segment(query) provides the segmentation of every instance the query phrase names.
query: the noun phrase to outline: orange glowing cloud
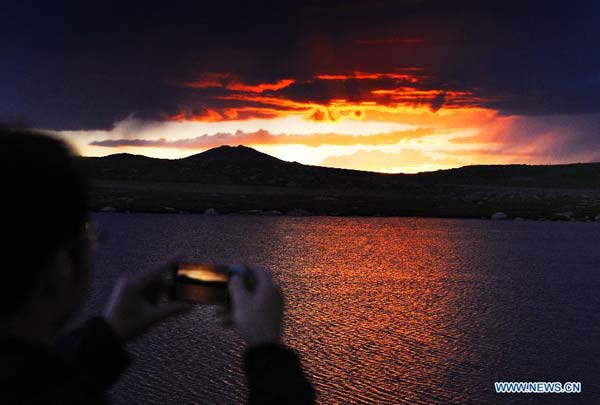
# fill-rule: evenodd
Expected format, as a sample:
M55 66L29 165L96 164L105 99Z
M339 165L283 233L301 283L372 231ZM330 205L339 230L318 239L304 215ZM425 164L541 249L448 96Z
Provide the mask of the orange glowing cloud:
M540 142L526 144L512 138L509 142L520 145L520 150L506 147L506 134L514 128L514 118L500 115L495 110L483 107L493 99L482 96L475 90L435 86L436 81L419 68L405 68L390 72L356 71L317 74L307 79L282 79L269 83L248 83L229 73L203 74L198 81L185 86L199 91L191 94L198 97L198 107L182 108L168 120L181 123L194 122L217 126L232 125L225 130L205 131L203 135L188 134L171 139L160 137L120 137L93 142L90 146L100 149L110 148L158 150L172 151L163 153L178 157L187 150L202 150L221 145L248 145L285 159L292 156L296 160L311 164L323 164L339 167L393 172L431 170L481 163L535 160ZM370 124L402 125L409 130L383 129L378 132L363 132ZM261 120L276 122L266 130L254 127ZM352 127L352 132L340 134L335 130Z
M393 89L375 89L370 92L376 96L381 96L386 98L387 103L394 102L404 105L429 105L432 111L436 111L443 106L447 108L466 107L470 107L483 104L491 100L490 98L476 97L472 92L466 91L443 90L427 89L425 90L412 87L402 87Z
M274 83L267 83L249 84L241 82L236 76L231 73L209 73L201 76L198 80L181 84L182 86L187 87L200 89L215 88L221 88L233 91L237 91L257 93L261 93L265 91L276 91L287 87L294 83L295 79L283 79L279 80Z
M279 90L289 86L296 81L293 79L282 79L273 84L267 83L263 83L255 85L251 85L235 82L230 83L225 87L229 90L252 92L261 93L268 90L273 91Z
M418 114L426 111L437 112L442 106L447 110L467 110L472 108L472 102L479 99L470 96L468 92L421 91L410 88L405 88L405 94L395 89L392 94L393 99L384 102L368 101L355 102L344 99L334 99L325 104L307 101L296 101L285 97L242 94L236 94L214 97L223 100L232 100L271 106L281 116L291 114L302 114L307 119L315 121L329 121L333 122L343 119L361 120L367 118L371 113L380 112L391 114ZM389 93L375 93L376 97Z
M264 119L205 121L170 121L149 125L133 119L120 123L111 131L85 134L63 133L67 139L88 139L78 147L87 155L107 155L114 151L143 154L156 157L179 158L220 145L246 145L285 160L344 168L390 172L412 172L442 169L472 164L496 164L519 163L545 164L600 160L598 153L585 142L592 126L588 123L598 121L598 116L587 116L576 119L569 117L538 117L504 116L493 110L478 108L441 109L435 113L424 107L418 114L412 109L399 113L375 112L384 118L379 119L375 116L359 121L315 121L306 119L300 114Z
M191 114L184 109L180 109L178 113L172 116L166 117L171 120L180 122L185 121L204 121L209 122L220 121L224 119L224 116L218 112L212 109L205 109L202 113L198 114Z
M265 130L260 130L253 132L236 131L235 133L227 133L205 134L194 138L176 139L172 140L161 138L152 140L144 139L111 139L100 141L94 141L89 145L115 148L126 147L165 148L202 150L223 145L237 145L242 144L251 146L260 145L300 145L312 147L318 147L326 145L343 146L370 145L394 145L404 140L412 140L432 134L432 128L418 128L413 130L397 131L367 135L348 135L333 133L316 133L304 135L292 134L273 134Z
M286 114L280 110L264 107L249 107L240 107L224 108L219 111L208 108L198 111L193 109L181 107L177 113L172 115L164 115L164 118L169 121L184 122L188 121L193 122L211 122L235 120L245 120L255 118L275 118Z
M407 81L411 83L415 83L419 82L419 77L412 74L392 73L369 73L356 71L351 74L344 75L340 74L321 74L316 76L317 79L324 80L366 80L389 79L393 79Z
M360 120L364 118L366 109L374 107L375 104L368 102L350 102L344 99L335 99L326 104L311 102L299 101L295 101L289 98L274 96L265 96L242 94L231 94L233 95L214 97L223 100L232 100L253 103L270 106L280 116L300 114L309 120L316 121L326 121L335 122L341 119L347 119Z
M376 72L354 71L342 74L317 74L310 79L299 82L294 79L283 78L272 83L247 84L231 73L209 73L200 75L200 79L182 86L201 90L218 88L226 90L225 94L206 93L208 107L201 108L198 112L192 108L182 109L176 114L166 118L177 121L203 121L238 120L257 118L274 118L289 115L300 115L309 120L319 122L336 122L343 119L361 120L374 118L374 113L397 114L419 114L424 111L437 112L442 108L446 110L477 108L491 100L476 95L466 90L429 88L422 81L427 78L418 68L406 68L393 72ZM349 94L345 83L351 80L358 81L350 87L353 89Z

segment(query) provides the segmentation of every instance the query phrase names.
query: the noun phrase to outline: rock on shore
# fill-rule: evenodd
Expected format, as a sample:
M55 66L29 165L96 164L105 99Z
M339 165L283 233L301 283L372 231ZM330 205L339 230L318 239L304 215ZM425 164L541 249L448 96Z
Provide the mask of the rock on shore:
M503 212L497 212L493 214L490 219L495 220L504 220L508 219L508 216Z

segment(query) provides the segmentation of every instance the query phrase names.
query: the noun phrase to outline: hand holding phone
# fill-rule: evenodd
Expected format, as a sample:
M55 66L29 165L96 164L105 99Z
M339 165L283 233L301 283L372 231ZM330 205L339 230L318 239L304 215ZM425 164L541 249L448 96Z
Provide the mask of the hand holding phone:
M255 346L266 343L279 343L281 334L283 314L283 296L267 271L258 267L250 267L239 265L219 265L187 262L189 263L179 263L175 270L171 296L175 300L191 301L202 304L220 304L225 306L222 316L232 320L235 327L247 343L251 346Z
M133 275L122 275L117 282L113 290L108 303L103 312L103 316L115 333L125 340L133 339L158 322L166 318L191 309L190 304L185 302L164 302L161 298L165 291L165 278L176 266L176 262L171 262L161 267Z
M228 286L231 276L236 275L242 277L246 286L249 290L253 290L253 278L251 274L247 272L245 267L240 265L219 265L203 263L184 262L180 262L175 270L172 286L171 295L172 299L177 300L190 301L201 304L229 304L230 300Z
M229 284L229 289L232 305L232 315L234 324L239 333L250 346L256 346L268 343L279 343L281 335L282 327L284 304L282 293L266 270L258 267L246 268L245 276L234 275ZM252 284L250 289L248 279Z

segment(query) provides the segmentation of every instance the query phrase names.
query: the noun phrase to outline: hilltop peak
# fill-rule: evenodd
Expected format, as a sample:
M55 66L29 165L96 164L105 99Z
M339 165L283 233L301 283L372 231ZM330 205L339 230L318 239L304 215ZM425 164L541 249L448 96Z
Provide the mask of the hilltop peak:
M149 157L144 155L140 155L129 153L116 153L118 154L113 154L105 156L99 157L97 159L101 159L113 161L118 161L120 160L124 161L139 160L137 161L144 160L151 160L156 159L158 158Z
M205 160L211 160L215 161L222 160L249 161L250 160L275 161L279 161L281 160L246 146L241 145L235 146L224 145L217 147L198 154L193 155L186 158L183 160L196 160L200 159Z

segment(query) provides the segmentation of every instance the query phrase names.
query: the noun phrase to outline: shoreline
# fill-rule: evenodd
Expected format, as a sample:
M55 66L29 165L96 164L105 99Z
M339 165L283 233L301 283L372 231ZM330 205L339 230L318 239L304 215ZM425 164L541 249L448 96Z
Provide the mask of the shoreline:
M593 222L600 220L600 189L562 189L451 185L411 186L382 190L347 188L300 188L204 184L124 181L93 181L92 186L92 210L102 212L128 212L260 215L269 216L405 217L477 219Z
M209 211L212 208L206 209L210 212L176 210L170 207L164 207L163 209L149 210L119 210L113 207L108 206L100 209L92 209L92 213L109 214L159 214L182 215L200 215L209 217L230 216L274 217L285 217L289 218L308 217L371 218L409 218L434 219L484 220L506 222L565 222L596 223L600 224L600 214L597 218L553 217L549 218L545 217L534 218L528 217L512 217L508 216L500 218L493 218L497 213L488 217L463 216L417 215L356 214L345 214L315 213L300 209L289 211L301 211L299 212L283 212L275 213L267 211L251 210L233 211L227 212Z

